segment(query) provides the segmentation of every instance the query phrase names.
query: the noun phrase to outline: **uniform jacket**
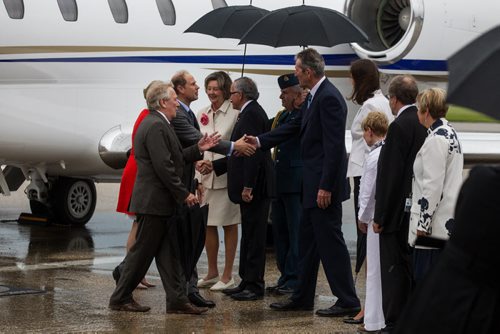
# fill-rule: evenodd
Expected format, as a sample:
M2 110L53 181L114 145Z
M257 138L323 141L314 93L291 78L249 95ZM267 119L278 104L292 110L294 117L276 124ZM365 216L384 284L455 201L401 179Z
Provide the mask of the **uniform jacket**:
M415 246L417 229L430 233L430 238L434 239L447 240L451 234L454 223L455 202L462 183L463 161L463 154L456 132L446 119L440 118L428 130L428 135L416 156L413 168L414 176L412 186L412 205L410 218L409 241L410 246Z
M345 146L345 127L347 108L344 100L338 89L327 79L321 83L308 109L306 103L296 119L285 125L259 137L262 149L268 149L291 138L299 132L301 145L301 155L303 163L303 205L305 209L317 207L317 194L319 189L330 191L332 195L332 201L342 201L348 196L346 179L347 157Z
M226 99L217 112L214 113L210 106L203 108L198 112L197 117L198 122L200 125L200 131L203 133L212 133L217 131L221 135L221 139L228 141L231 137L232 132L238 116L239 110L233 109L230 101ZM227 174L216 176L214 172L210 173L211 174L203 175L197 173L197 179L201 181L204 187L208 189L222 189L227 187ZM226 156L215 152L206 151L204 154L204 160L214 161L225 157ZM205 126L202 122L208 122Z
M172 215L178 206L183 203L189 193L182 181L184 165L184 160L192 162L203 158L196 144L183 150L181 145L171 125L169 125L165 118L156 111L152 111L139 125L134 141L135 155L138 169L130 207L131 211L139 214L160 215L165 216Z
M388 233L398 231L401 227L401 223L405 224L404 228L408 230L408 216L404 211L406 198L410 198L413 169L413 165L416 155L423 143L427 134L425 129L419 122L417 115L417 107L411 106L406 109L393 121L389 127L387 135L379 157L376 185L374 222L382 226L384 229L383 233Z
M351 130L352 144L349 157L347 176L352 177L361 176L363 171L363 166L366 156L370 150L363 137L363 129L361 128L361 124L368 114L369 112L376 111L383 112L391 123L394 119L387 99L380 90L373 92L374 96L366 100L356 114L351 125Z
M257 150L255 154L249 157L239 157L234 155L218 160L214 163L214 170L218 176L227 171L228 175L228 194L231 201L235 203L242 203L241 193L244 187L253 189L252 193L255 198L262 198L274 195L274 188L273 165L270 153ZM269 131L269 120L263 108L259 105L257 101L252 101L241 111L238 118L231 135L231 141L241 138L244 134L256 136Z
M273 153L276 178L276 194L299 193L302 191L302 181L303 165L300 154L300 137L298 133L292 138L274 148L274 155ZM295 109L291 111L284 111L277 115L278 119L274 123L274 129L290 122L293 122L300 112L300 109Z

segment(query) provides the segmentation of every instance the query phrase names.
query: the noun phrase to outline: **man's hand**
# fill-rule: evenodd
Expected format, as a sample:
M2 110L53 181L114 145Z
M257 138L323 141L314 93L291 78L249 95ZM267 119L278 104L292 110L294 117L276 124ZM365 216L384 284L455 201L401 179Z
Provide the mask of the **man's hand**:
M260 146L258 141L256 137L255 136L247 135L245 134L243 137L244 141L249 144L250 144L255 148L259 148Z
M199 203L198 199L194 194L190 193L187 198L186 198L184 202L190 207L191 207L196 204Z
M383 231L383 227L378 224L374 222L373 224L373 228L374 232L378 234L382 232Z
M204 135L199 141L198 144L198 148L200 152L202 152L206 151L215 146L220 142L221 136L218 132L215 132L210 135L209 136L206 132Z
M256 150L254 146L249 143L245 142L245 135L241 137L241 138L234 142L234 154L238 156L250 156L254 154Z
M198 185L196 193L198 200L199 203L203 203L203 199L205 191L203 184L199 183L198 184Z
M367 234L367 226L368 226L365 222L358 220L357 225L358 225L358 229L364 234Z
M203 175L205 175L210 174L213 170L213 166L211 161L209 160L201 160L197 162L195 167L197 171Z
M242 192L242 200L247 203L251 202L253 198L252 191L254 189L245 187L244 188Z
M326 209L331 203L331 192L325 190L319 189L317 196L317 201L318 207L322 209Z

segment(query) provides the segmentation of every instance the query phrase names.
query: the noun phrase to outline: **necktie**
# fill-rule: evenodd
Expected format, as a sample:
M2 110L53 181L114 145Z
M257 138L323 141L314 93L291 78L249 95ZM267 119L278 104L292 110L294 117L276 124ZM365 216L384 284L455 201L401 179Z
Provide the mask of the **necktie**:
M309 108L312 101L312 95L309 93L308 92L307 99L307 108Z

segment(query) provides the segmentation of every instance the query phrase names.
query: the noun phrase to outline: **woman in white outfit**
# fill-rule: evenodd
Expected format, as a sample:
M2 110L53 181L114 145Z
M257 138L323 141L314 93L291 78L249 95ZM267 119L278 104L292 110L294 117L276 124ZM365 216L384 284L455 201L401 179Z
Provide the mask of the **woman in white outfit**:
M454 213L457 196L462 183L463 161L463 153L455 130L445 118L448 108L446 104L446 94L444 90L439 88L432 88L423 91L417 96L418 116L420 123L428 129L428 136L416 156L413 167L414 175L412 186L412 201L409 234L409 245L414 247L413 254L414 280L418 283L436 261L441 251L452 232L454 224Z
M380 87L379 72L377 66L373 61L366 59L360 59L353 62L350 69L350 75L352 80L353 90L352 94L349 99L361 106L354 118L351 127L352 144L349 158L347 176L353 178L354 188L354 205L355 217L358 218L358 210L359 206L358 201L360 181L366 156L369 152L369 148L366 144L363 138L363 131L361 124L364 118L372 111L379 111L384 113L390 122L394 119L387 99L382 93ZM357 252L361 252L358 257L362 254L366 254L366 248L364 248L366 235L357 230ZM357 324L362 323L363 311L353 318L344 319L346 323L352 323Z
M367 265L366 292L364 312L364 328L361 330L370 331L377 331L385 327L385 321L382 306L382 298L380 266L379 235L373 231L373 221L375 206L375 194L376 188L377 166L379 156L384 139L388 129L388 120L384 113L375 111L369 113L363 121L361 126L363 129L363 136L366 143L371 149L366 158L361 179L359 198L358 227L362 232L367 234Z
M198 281L198 287L209 287L213 291L218 291L233 287L234 283L232 272L238 239L238 225L241 221L239 206L231 202L227 194L227 174L216 177L214 172L202 176L197 172L197 177L206 189L203 202L209 204L209 211L205 246L208 260L208 272L206 276ZM229 140L238 116L239 111L232 108L229 98L232 81L227 73L220 71L210 74L205 80L205 89L211 104L199 111L197 116L201 133L212 133L217 132L221 135L221 139ZM222 227L224 231L225 259L224 271L220 278L217 264L219 243L218 227ZM214 161L224 156L206 150L204 154L204 160Z

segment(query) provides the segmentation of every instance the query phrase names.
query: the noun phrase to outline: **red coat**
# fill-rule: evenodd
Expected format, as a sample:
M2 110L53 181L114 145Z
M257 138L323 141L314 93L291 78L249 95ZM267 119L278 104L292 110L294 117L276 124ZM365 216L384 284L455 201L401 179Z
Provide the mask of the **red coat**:
M131 198L136 177L137 171L137 167L135 159L133 143L137 129L142 121L149 113L149 109L144 109L140 114L135 122L133 129L132 136L132 146L129 158L123 172L121 181L117 206L117 212L120 212L132 215L135 214L128 211Z

